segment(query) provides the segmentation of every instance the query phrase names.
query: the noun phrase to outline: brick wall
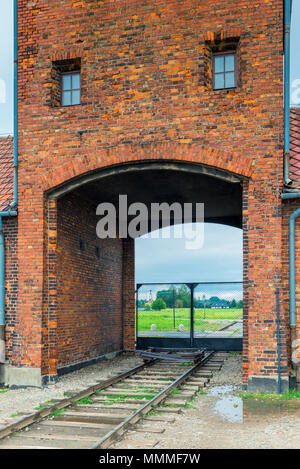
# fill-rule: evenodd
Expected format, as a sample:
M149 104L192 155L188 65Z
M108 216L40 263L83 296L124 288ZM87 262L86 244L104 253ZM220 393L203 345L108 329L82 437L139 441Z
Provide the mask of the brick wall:
M46 2L30 2L19 0L19 204L19 299L17 320L23 325L22 338L27 351L23 351L22 365L39 367L49 356L49 343L41 339L50 323L41 318L48 310L49 295L45 295L45 252L49 247L45 234L47 212L44 208L48 190L73 178L106 166L144 159L184 160L217 167L249 178L247 209L247 242L244 253L247 269L247 301L248 305L246 382L248 375L255 378L276 377L276 312L275 289L280 282L281 262L281 233L280 198L282 174L282 138L283 128L282 75L283 57L282 10L283 2L242 0L210 0L96 1L54 0ZM233 38L239 41L239 85L236 90L212 90L210 49L217 43ZM56 67L59 61L80 60L81 65L82 87L82 105L65 108L58 106L56 95Z
M95 206L88 201L78 199L73 195L63 197L58 201L57 212L57 346L58 368L67 365L97 357L103 354L123 349L122 324L122 241L117 239L110 239L100 240L96 235L96 224L98 220Z
M18 230L17 217L5 217L3 220L3 224L5 248L5 303L6 339L6 360L15 365L19 365L19 350L22 345L16 313L18 288L18 275L17 252L17 232Z
M127 351L134 350L135 348L135 336L136 338L135 329L135 261L134 240L129 238L123 240L123 310L124 314L123 319L123 349Z

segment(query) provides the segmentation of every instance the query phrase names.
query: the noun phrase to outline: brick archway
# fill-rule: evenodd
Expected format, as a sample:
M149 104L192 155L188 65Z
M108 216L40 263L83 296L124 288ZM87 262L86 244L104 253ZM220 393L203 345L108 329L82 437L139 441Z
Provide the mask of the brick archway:
M173 162L188 163L218 170L234 176L248 180L252 174L252 162L246 157L242 157L237 154L217 149L208 148L201 145L185 143L160 142L143 145L122 145L101 150L90 156L81 156L67 164L62 165L55 170L45 172L42 176L42 188L45 194L46 209L45 220L47 220L46 249L46 264L48 283L44 292L45 301L43 314L44 320L42 365L43 375L48 375L48 379L56 376L58 364L57 347L57 222L57 200L55 196L48 197L47 193L59 187L65 187L75 179L79 186L86 175L114 167L119 168L130 163L146 163L160 162L169 163ZM124 349L131 349L135 339L134 328L134 296L126 295L124 307L125 314ZM134 291L134 271L133 248L128 240L129 246L124 251L126 259L124 265L129 272L123 275L123 281L128 283L127 287L128 291Z
M132 144L123 144L102 149L90 155L83 155L50 171L44 172L41 176L41 184L44 191L47 191L66 182L71 179L82 176L83 174L111 166L129 163L160 160L184 162L200 164L222 170L246 178L250 178L253 170L253 160L235 153L209 147L198 144L166 142L156 142L154 143L136 145Z

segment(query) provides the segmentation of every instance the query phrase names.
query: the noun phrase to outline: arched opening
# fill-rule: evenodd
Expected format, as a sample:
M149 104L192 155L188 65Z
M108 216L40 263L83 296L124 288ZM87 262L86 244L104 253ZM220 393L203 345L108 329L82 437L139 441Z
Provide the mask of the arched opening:
M117 208L117 224L119 224L118 209L120 195L126 195L127 206L137 202L144 204L150 215L152 203L181 204L204 204L204 221L238 228L242 228L242 203L243 179L229 172L200 164L170 161L166 162L160 160L113 166L98 171L94 171L73 179L48 192L49 201L55 201L56 207L55 219L56 229L55 251L56 301L53 311L56 321L57 328L55 332L55 347L55 358L58 371L63 372L71 367L90 362L104 355L135 348L135 295L134 262L134 239L120 237L101 239L97 236L96 228L100 217L95 213L100 203L109 203ZM144 232L152 230L150 216ZM178 223L171 213L169 224ZM193 211L192 223L196 221ZM127 222L131 221L133 217L129 215Z
M211 223L205 223L203 227L195 224L182 225L179 230L164 228L136 239L135 260L136 272L136 333L138 350L150 347L180 348L189 347L205 347L215 350L241 351L243 332L243 234L241 229L227 225ZM197 229L202 241L196 246L189 241L197 236ZM176 237L177 232L180 236Z

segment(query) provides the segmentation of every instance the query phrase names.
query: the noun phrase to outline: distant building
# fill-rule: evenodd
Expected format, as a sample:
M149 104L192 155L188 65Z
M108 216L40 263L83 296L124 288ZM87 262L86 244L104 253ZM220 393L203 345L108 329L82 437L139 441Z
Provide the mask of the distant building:
M219 302L215 302L211 304L211 309L220 309L218 308L225 309L229 309L230 307L230 306L227 301L220 300Z

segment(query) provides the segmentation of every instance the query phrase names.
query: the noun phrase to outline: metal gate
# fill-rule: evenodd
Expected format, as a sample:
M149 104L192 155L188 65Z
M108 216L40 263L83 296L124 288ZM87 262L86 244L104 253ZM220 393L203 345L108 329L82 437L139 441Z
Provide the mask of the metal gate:
M230 350L237 351L242 350L243 332L243 282L196 282L194 283L152 283L136 284L136 340L138 349L145 349L149 347L173 347L177 348L198 347L204 347L215 350Z

